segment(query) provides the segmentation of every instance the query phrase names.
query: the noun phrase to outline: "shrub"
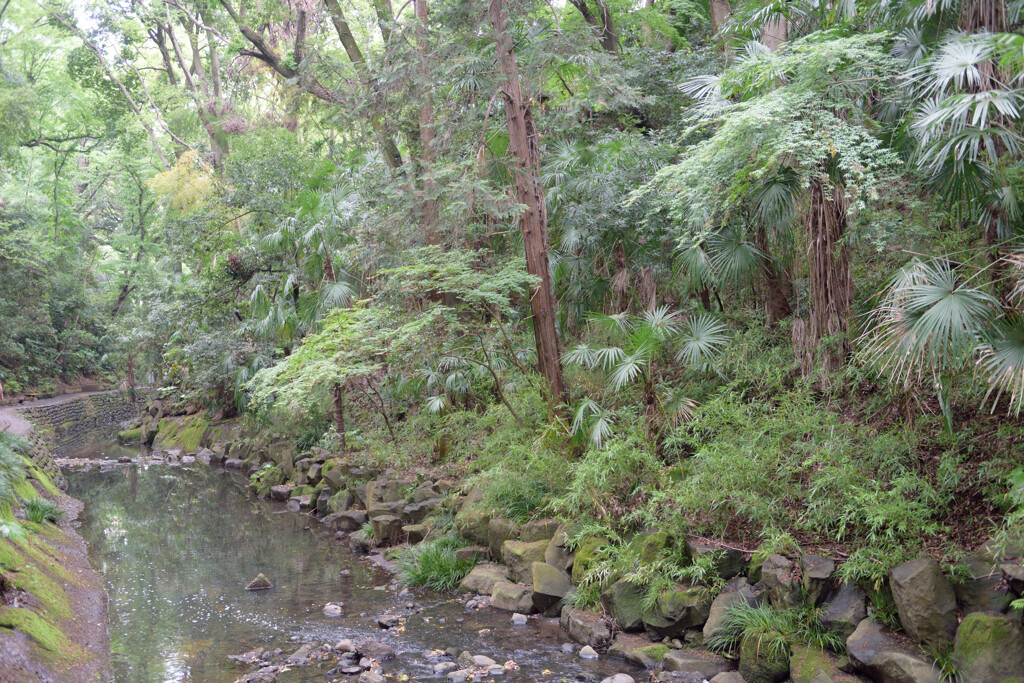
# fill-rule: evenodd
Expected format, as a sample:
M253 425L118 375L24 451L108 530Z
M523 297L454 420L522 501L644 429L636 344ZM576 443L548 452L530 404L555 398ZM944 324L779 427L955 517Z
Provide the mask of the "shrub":
M15 485L25 478L25 468L22 455L28 452L28 442L23 439L8 432L0 431L0 506L16 502Z
M752 635L759 638L772 656L781 659L788 659L791 642L804 643L838 653L845 652L844 640L820 623L820 609L809 607L779 610L765 604L754 606L739 601L728 608L723 624L710 637L706 644L709 650L720 652L733 651L745 637Z
M628 522L628 514L641 505L646 491L654 489L658 485L663 465L646 442L635 435L618 435L601 448L592 448L572 467L568 484L564 493L552 502L552 507L558 512L575 517L583 515L599 520L620 520Z
M397 559L399 577L407 584L415 586L424 586L440 591L455 589L476 563L472 560L458 560L455 550L466 544L458 537L447 536L433 541L428 541L401 551Z
M37 523L49 522L53 523L57 523L65 516L65 511L52 502L45 499L37 497L24 502L25 514L27 520Z

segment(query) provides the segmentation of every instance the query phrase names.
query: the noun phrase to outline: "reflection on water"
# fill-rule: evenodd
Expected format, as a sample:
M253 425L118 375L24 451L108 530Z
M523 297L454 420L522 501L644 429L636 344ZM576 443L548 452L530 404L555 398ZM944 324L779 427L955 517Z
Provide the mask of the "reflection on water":
M316 520L249 497L242 476L200 465L181 467L135 465L69 473L70 494L86 502L81 529L96 568L103 574L110 598L110 627L115 677L119 683L161 683L165 681L229 682L248 670L235 668L226 658L260 646L292 651L303 643L333 643L342 638L374 637L389 642L400 655L385 671L409 673L412 680L444 680L432 672L424 651L455 646L502 661L515 660L522 668L504 681L556 681L573 679L581 672L602 676L628 667L620 662L583 662L559 650L568 637L551 620L511 627L508 613L491 610L469 612L453 597L417 591L413 598L398 595L386 574L361 562L322 532ZM378 629L375 617L391 608L400 608L412 599L426 610L410 618L401 634ZM347 679L325 675L330 665L293 669L281 675L282 683ZM276 584L271 591L247 592L242 587L260 571ZM340 619L322 616L321 607L328 601L343 601L346 614ZM88 457L118 457L124 447L109 446Z

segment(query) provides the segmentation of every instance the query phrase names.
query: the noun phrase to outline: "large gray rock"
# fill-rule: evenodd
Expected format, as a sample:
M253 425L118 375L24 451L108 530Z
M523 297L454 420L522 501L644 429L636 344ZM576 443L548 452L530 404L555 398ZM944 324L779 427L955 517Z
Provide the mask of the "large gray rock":
M719 674L734 671L736 667L735 663L730 660L711 656L706 651L695 652L684 650L673 650L664 655L662 664L665 671L695 673L699 674L705 679L711 679Z
M847 652L856 670L866 674L879 683L939 683L938 671L924 658L901 647L895 639L884 632L881 625L865 618L857 627L854 632L847 640Z
M532 599L532 587L522 584L507 582L500 582L495 584L492 590L490 602L492 607L516 613L527 614L536 612Z
M545 612L555 607L568 595L572 587L569 576L562 570L542 562L535 562L532 566L532 581L533 591L532 602L538 611Z
M952 585L943 575L937 562L931 558L923 557L902 564L890 570L890 584L901 624L906 632L913 638L933 647L944 648L955 634L957 623L955 594Z
M745 571L747 563L742 551L705 544L694 539L688 539L686 543L687 551L692 559L711 554L714 558L715 567L719 577L723 579L728 579L741 574Z
M671 637L680 635L690 628L702 627L708 617L712 598L706 589L699 587L680 587L675 590L666 592L659 596L653 608L644 611L643 622L646 627L663 637Z
M798 579L799 572L795 564L785 557L777 554L771 554L766 558L761 566L761 576L765 589L766 596L771 605L779 609L788 609L798 605L802 602L801 593L802 587Z
M546 549L544 558L545 562L565 571L569 571L573 563L573 553L565 547L567 540L566 536L568 528L563 525L558 528L550 540Z
M519 531L519 540L526 542L549 541L553 538L560 526L557 520L550 518L540 518L531 520L521 527Z
M811 605L818 606L823 602L831 586L833 573L835 569L835 562L831 559L816 555L803 555L800 561L804 599Z
M959 626L954 641L954 655L961 671L970 683L997 683L1007 679L1024 678L1024 635L1019 618L1011 618L1004 615L975 613L967 615Z
M379 544L390 544L398 542L402 538L403 532L403 523L401 519L392 515L383 515L371 519L374 540Z
M1003 578L1003 574L998 564L992 561L988 561L978 556L971 556L964 562L968 576L961 578L953 584L957 600L964 615L976 612L1002 612L1014 598L1007 583Z
M745 577L735 577L728 582L725 587L715 598L711 604L708 616L703 628L703 639L706 644L715 631L723 625L729 608L734 604L743 603L753 606L760 604L760 598L749 584Z
M494 587L497 583L509 581L508 569L501 565L489 563L483 563L477 565L464 577L459 586L459 590L463 592L471 592L483 595L491 595Z
M502 547L506 541L516 539L519 528L517 523L511 520L501 517L492 517L489 522L487 530L488 542L492 558L496 561L502 561Z
M534 562L543 562L548 542L543 540L534 542L506 541L502 544L501 553L502 562L507 566L514 581L524 583L532 580L532 566Z
M617 628L622 631L636 630L642 627L643 619L643 589L630 581L621 578L613 584L601 595L601 603L606 612L611 616Z
M853 633L857 626L867 615L866 602L867 598L865 592L855 584L844 581L823 606L820 618L821 623L827 628L845 640Z
M579 643L589 645L595 648L602 648L608 646L612 639L610 630L600 615L582 610L566 607L562 611L559 623L562 629L574 640Z
M354 510L347 510L340 513L336 520L335 524L337 529L345 531L355 531L362 527L368 520L368 516L364 511Z

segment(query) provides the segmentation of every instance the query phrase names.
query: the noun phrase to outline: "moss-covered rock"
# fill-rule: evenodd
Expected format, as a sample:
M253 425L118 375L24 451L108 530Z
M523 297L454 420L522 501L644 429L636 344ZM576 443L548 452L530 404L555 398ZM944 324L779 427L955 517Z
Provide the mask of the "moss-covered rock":
M490 511L483 502L481 494L474 492L467 497L455 517L454 522L455 528L463 537L484 545L488 545L488 525L492 516Z
M599 550L606 546L608 542L606 538L599 536L585 538L580 544L575 553L574 558L572 574L573 581L578 584L585 578L591 567Z
M1005 616L975 612L965 617L958 627L954 642L954 654L962 672L971 683L999 683L1005 679L1022 676L1024 672L1024 636L1019 619L1015 620Z
M525 542L517 541L505 541L501 549L501 560L508 567L513 580L522 583L530 583L532 579L532 563L543 563L548 541Z
M643 622L643 588L625 579L620 579L610 586L601 596L601 603L605 610L611 615L614 622L621 631L629 631L639 629Z
M125 430L118 433L118 439L120 443L133 445L141 443L142 437L142 426Z
M743 637L740 646L740 658L739 671L742 677L750 683L779 683L789 676L790 669L788 652L779 644L781 636L777 633L770 633L762 635L750 633Z
M828 654L819 648L806 645L793 645L790 660L790 675L794 683L827 683L833 679L830 672L833 668Z
M681 635L688 629L703 626L707 619L712 601L711 595L705 588L699 587L680 586L675 589L662 593L657 599L653 607L644 611L642 619L645 626L662 637L671 637Z

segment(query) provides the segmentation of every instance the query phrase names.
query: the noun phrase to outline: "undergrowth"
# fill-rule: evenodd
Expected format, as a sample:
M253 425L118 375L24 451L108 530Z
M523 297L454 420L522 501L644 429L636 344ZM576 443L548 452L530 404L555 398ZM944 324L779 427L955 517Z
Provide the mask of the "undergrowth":
M24 501L25 516L28 521L39 523L49 522L53 523L57 523L63 519L65 512L57 505L43 498L38 497Z
M425 586L439 591L454 590L476 563L472 560L461 560L456 557L456 550L466 545L463 540L455 536L447 536L403 549L397 557L398 574L402 581L413 586Z
M726 653L732 652L745 637L752 636L761 639L761 643L775 659L789 659L791 643L802 643L837 653L844 653L845 641L820 623L820 609L809 607L780 610L766 604L754 606L739 601L728 608L722 625L712 633L705 645L710 651Z

